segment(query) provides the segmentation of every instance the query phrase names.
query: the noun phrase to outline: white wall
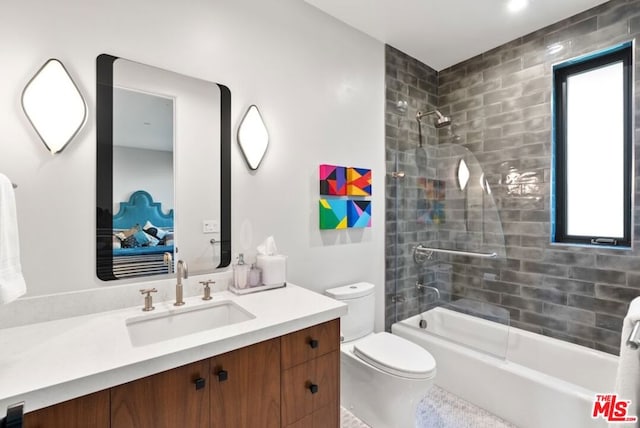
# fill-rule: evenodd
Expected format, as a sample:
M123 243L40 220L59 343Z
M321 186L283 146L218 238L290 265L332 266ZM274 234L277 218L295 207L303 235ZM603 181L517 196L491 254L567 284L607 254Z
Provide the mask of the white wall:
M121 202L127 202L134 191L144 190L151 194L155 202L160 202L165 215L174 207L173 158L172 152L118 146L114 146L113 151L114 176L113 183L113 214L118 213Z
M265 236L273 234L282 253L289 255L289 281L320 291L327 287L360 280L372 281L378 286L378 326L382 325L382 302L384 282L384 55L383 45L325 15L300 0L197 0L193 1L153 0L95 2L83 0L25 0L0 3L0 47L2 67L0 86L0 171L19 185L17 196L23 267L30 296L108 286L95 277L95 57L103 52L228 85L232 92L232 117L235 136L237 124L250 104L258 104L270 132L271 144L260 170L250 173L234 140L233 155L233 251L250 253ZM90 108L86 126L64 152L56 156L48 154L20 110L20 94L29 77L50 57L61 59L75 79ZM373 228L364 230L319 232L317 168L321 162L372 168L373 172Z

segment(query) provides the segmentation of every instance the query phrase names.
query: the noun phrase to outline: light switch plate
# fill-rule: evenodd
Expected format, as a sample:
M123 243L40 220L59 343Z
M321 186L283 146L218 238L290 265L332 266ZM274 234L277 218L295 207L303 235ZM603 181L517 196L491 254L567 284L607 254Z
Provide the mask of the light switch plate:
M220 229L218 220L203 220L203 225L202 229L203 233L219 233Z

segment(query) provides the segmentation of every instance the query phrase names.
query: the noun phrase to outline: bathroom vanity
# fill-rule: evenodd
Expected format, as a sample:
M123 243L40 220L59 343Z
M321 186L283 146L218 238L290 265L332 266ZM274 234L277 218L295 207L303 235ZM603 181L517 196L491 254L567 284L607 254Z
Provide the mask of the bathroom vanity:
M228 292L214 293L216 304L236 304L254 317L220 327L144 344L136 342L127 327L142 314L141 308L133 308L0 330L0 347L4 348L13 341L18 352L0 356L0 408L21 401L25 402L25 427L212 427L339 427L340 362L339 341L340 334L339 317L346 313L346 305L292 284L282 289L238 297ZM156 313L142 315L156 318L179 312L168 302L156 303ZM211 304L194 297L186 300L187 306L207 308Z

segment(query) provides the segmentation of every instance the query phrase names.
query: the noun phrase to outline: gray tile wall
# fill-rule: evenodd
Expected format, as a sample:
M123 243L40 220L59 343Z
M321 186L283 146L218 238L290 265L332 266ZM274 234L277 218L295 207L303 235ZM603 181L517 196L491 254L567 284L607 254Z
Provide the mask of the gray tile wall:
M387 171L403 170L407 174L401 183L388 175L387 184L386 303L387 329L393 321L423 311L431 296L415 291L415 280L438 286L446 299L470 298L494 304L508 310L512 325L549 336L616 354L619 350L621 323L631 299L640 294L640 250L625 251L549 245L550 234L551 68L554 63L632 39L640 34L640 0L614 0L438 72L388 45L386 54L387 88L386 138ZM415 212L421 198L416 177L438 178L450 173L451 159L435 154L434 148L444 144L461 146L451 152L457 160L464 146L477 158L491 188L493 198L483 211L498 213L499 219L493 227L502 226L507 258L495 261L458 257L438 257L421 267L413 262L411 248L417 243L455 244L450 229L417 222ZM415 111L437 108L453 119L452 131L459 137L454 139L449 129L437 130L425 122L422 129L426 135L423 150L419 149ZM460 221L460 204L448 199L446 205L446 225ZM636 193L634 242L640 238L640 199ZM640 88L638 84L640 65L636 65L636 110L640 112ZM408 100L408 111L401 115L394 104L399 100ZM405 297L404 302L395 305L390 299L395 293ZM640 139L640 128L635 127L636 153ZM557 53L550 50L553 45L563 47Z
M413 261L411 249L416 243L434 239L436 232L428 229L415 221L418 204L418 199L414 184L419 175L436 179L436 160L429 157L420 148L417 122L415 118L417 111L427 111L435 109L438 101L437 92L438 77L435 70L387 45L386 50L386 172L399 171L405 172L405 178L398 179L387 173L386 181L386 293L385 297L386 325L388 331L393 321L418 313L420 307L424 307L424 303L420 299L425 296L416 294L415 285L420 269ZM434 126L422 126L422 146L435 146L439 140ZM406 111L398 109L397 101L407 101ZM394 303L392 297L396 293L402 297L404 302ZM413 188L405 185L409 181L414 183Z

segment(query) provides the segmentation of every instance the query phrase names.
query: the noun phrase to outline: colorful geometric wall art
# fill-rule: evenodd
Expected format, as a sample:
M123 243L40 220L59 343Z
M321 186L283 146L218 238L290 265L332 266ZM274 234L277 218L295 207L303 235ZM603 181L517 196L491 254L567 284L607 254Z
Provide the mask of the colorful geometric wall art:
M435 180L424 177L418 177L417 180L418 193L417 198L417 206L418 222L425 224L433 224L437 225L445 223L445 210L446 182L443 180Z
M349 167L347 170L347 195L352 196L369 196L372 194L371 179L371 170L362 168Z
M348 227L353 228L360 228L371 227L371 201L365 200L347 200L347 213Z
M371 196L372 187L371 182L371 169L322 164L319 167L319 174L320 194L330 196L319 200L319 225L322 230L371 227L371 201L362 197ZM353 198L344 198L349 195Z
M343 199L320 199L319 204L319 217L320 229L326 230L329 229L346 229L348 224L347 217L347 200Z
M346 179L346 168L341 166L321 164L319 168L320 184L320 194L323 195L345 196L347 194Z

